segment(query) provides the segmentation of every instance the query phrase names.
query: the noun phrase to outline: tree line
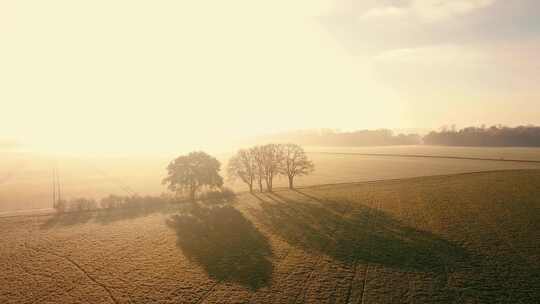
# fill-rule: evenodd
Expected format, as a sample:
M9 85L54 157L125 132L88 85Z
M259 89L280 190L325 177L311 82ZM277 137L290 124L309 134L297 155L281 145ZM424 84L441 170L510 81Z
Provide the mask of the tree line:
M540 147L540 127L532 126L505 127L500 125L488 127L469 127L458 130L454 127L450 128L443 128L438 132L432 131L423 138L424 144L433 145L460 146L475 146L508 147L512 146L525 147Z
M275 178L279 176L287 176L289 188L294 188L294 181L296 177L310 174L314 169L314 165L302 147L296 144L276 144L272 143L239 150L230 159L227 166L227 174L230 181L240 180L248 186L249 191L253 194L254 188L258 186L260 192L267 191L272 192ZM191 200L195 200L200 191L212 191L223 188L224 180L220 174L221 164L216 158L202 151L198 151L177 157L167 166L167 176L163 179L162 183L178 196L187 196Z
M484 126L480 127L468 127L457 130L454 126L449 128L445 126L438 131L433 131L423 136L416 134L396 134L392 131L387 129L371 130L362 130L347 132L342 132L332 129L310 130L306 130L287 132L261 138L261 140L270 140L276 142L294 142L306 146L345 146L350 147L373 146L408 145L422 145L469 146L490 146L494 147L501 146L509 147L513 146L522 147L540 147L540 127L531 125L525 126L510 127L499 125L488 127Z
M360 130L348 132L342 132L330 129L323 129L319 130L306 130L287 132L274 135L263 138L261 140L269 140L275 142L294 142L306 146L375 146L398 145L416 145L421 144L422 137L417 134L396 134L391 130L386 129L370 130Z
M261 192L265 191L273 192L273 181L278 176L286 176L288 180L288 185L290 189L294 189L294 181L296 177L311 174L314 170L314 165L300 145L288 143L290 144L272 144L260 145L245 149L240 150L229 160L227 170L228 176L231 181L240 180L248 186L249 192L253 194L254 186L258 185L259 191Z
M173 194L172 198L166 194L157 197L132 195L128 196L109 195L98 201L88 198L78 198L67 201L59 199L53 202L53 207L60 213L90 211L99 209L152 208L164 204L184 201L229 199L235 195L233 191L224 186L224 180L220 174L221 164L216 158L202 151L195 151L188 154L179 156L170 162L166 169L168 175L161 181ZM293 189L295 177L310 174L314 169L314 165L300 145L290 144L266 144L238 150L236 154L230 158L227 168L228 178L232 181L239 179L247 185L251 194L257 184L260 192L267 191L272 192L274 179L279 176L287 176L289 188Z

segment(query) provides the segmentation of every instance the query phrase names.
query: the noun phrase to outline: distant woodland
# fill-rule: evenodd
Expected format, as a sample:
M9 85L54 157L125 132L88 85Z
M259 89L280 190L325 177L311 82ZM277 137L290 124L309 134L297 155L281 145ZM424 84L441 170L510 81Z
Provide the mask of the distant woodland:
M500 126L482 127L469 127L461 129L443 127L438 131L433 131L423 136L416 134L396 134L392 131L387 129L371 130L362 130L347 132L342 132L330 129L297 131L282 133L258 139L263 141L286 142L292 142L307 146L346 146L350 147L365 146L413 145L425 144L428 145L506 147L514 146L521 147L540 147L540 127L536 126L528 126L508 127Z
M523 126L515 127L493 126L488 128L484 127L470 127L458 130L453 129L443 129L438 132L432 132L423 137L424 144L433 145L462 146L483 146L500 147L507 146L540 147L540 127L534 126Z
M282 133L271 136L261 138L262 141L287 142L293 142L300 145L309 146L374 146L397 145L416 145L421 144L422 137L417 134L396 134L392 131L387 129L373 130L361 130L349 132L342 132L330 129L323 129L321 130L313 130L297 131Z

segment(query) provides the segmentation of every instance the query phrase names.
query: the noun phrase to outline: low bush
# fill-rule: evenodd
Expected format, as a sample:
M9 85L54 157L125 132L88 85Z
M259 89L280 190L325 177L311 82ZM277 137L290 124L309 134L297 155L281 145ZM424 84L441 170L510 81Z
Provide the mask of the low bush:
M98 206L95 200L91 199L83 198L78 198L68 202L69 210L75 212L90 211L98 209Z
M222 187L217 190L209 190L200 194L198 198L201 200L213 200L230 199L234 198L236 195L234 191L229 188L226 187Z
M98 204L94 199L86 198L77 198L69 201L61 200L54 205L55 210L59 213L68 212L78 212L91 211L100 209L104 210L125 209L137 209L149 211L157 209L172 203L184 203L190 200L185 197L180 197L165 193L159 196L143 196L135 195L129 196L109 195L101 199ZM229 188L223 187L216 190L209 190L199 195L198 199L212 201L229 200L235 197L235 193Z
M123 197L116 195L110 195L100 200L100 207L103 209L112 209L121 208L124 204L124 197Z

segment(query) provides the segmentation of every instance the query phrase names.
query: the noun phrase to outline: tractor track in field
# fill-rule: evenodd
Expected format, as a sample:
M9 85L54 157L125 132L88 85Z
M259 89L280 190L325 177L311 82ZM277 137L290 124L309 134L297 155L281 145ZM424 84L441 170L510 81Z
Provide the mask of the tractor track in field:
M299 299L302 298L304 299L301 303L305 301L305 297L307 292L307 289L311 283L313 275L318 268L318 266L324 258L324 254L319 253L315 262L306 278L302 283L299 291L296 295L291 303L298 303ZM281 197L276 195L272 195L266 194L267 197L279 204L289 204L291 203L286 201ZM274 229L269 229L271 234L278 235ZM289 280L288 279L292 273L292 272L286 276L285 280ZM287 253L287 256L293 248L291 248ZM319 204L321 203L316 202Z
M366 264L364 269L364 273L362 287L360 295L360 303L363 304L365 303L365 298L367 281L369 270L369 264Z
M49 253L49 254L62 258L68 261L78 269L89 279L97 285L101 287L106 291L110 298L114 303L119 304L119 302L115 297L112 292L106 285L102 283L97 280L78 263L68 256L61 255L50 252Z
M218 286L222 284L226 279L222 280L224 281L219 281L215 282L212 286L204 295L200 297L196 304L200 304L203 303L211 296ZM284 261L288 256L292 248L290 248L283 256L283 257L279 259L276 268L284 262ZM251 297L248 302L248 304L251 300ZM253 297L253 295L250 296Z
M365 304L365 295L367 292L366 286L367 284L369 271L371 266L369 262L364 263L364 269L362 281L362 287L360 291L360 303ZM353 274L351 278L346 297L345 304L349 304L352 291L353 285L356 278L358 262L358 258L355 257L354 261ZM371 208L368 215L367 219L368 225L372 222L371 218L372 218L375 211L379 211L381 208L382 202L378 202L375 208ZM371 243L369 247L370 255L373 249ZM374 230L373 224L370 226L372 231Z
M515 247L512 243L497 226L493 221L482 217L478 217L479 220L487 225L490 230L495 234L496 238L502 242L508 248L527 265L530 267L535 268L536 266L532 263L530 261L522 252ZM514 289L509 289L509 301L514 297ZM520 299L518 303L522 303Z
M305 302L305 298L307 291L307 287L309 286L312 279L313 274L318 268L319 263L324 259L323 253L319 253L315 262L308 275L301 285L302 286L292 302L293 303L298 303L298 301L301 297L303 297ZM286 201L285 202L282 198L278 197L280 199L276 201L280 204L291 204ZM289 278L292 273L292 272L287 275L286 280ZM277 198L271 197L270 198L274 200Z
M162 302L183 302L204 304L234 300L240 303L303 303L307 302L371 304L392 302L411 303L423 302L536 303L539 298L537 286L540 281L538 259L538 218L540 171L521 173L471 176L467 173L458 174L458 179L429 178L423 177L407 178L403 184L391 182L371 186L372 182L344 183L340 185L365 184L361 187L318 188L326 185L299 187L310 200L291 191L278 189L274 198L281 198L279 202L260 196L272 206L257 208L255 199L246 196L235 205L267 240L265 244L270 250L262 253L272 266L264 276L250 275L246 284L227 273L219 280L198 264L187 260L173 243L173 235L162 227L161 217L134 221L120 225L72 227L68 229L40 229L43 220L38 217L3 222L8 234L0 248L7 257L1 264L8 266L2 278L4 289L0 288L0 297L18 303L70 302L95 300L103 303ZM142 257L137 249L144 246L150 253ZM181 266L178 271L165 267L171 262ZM154 242L156 231L160 234L160 242ZM262 282L253 289L250 282ZM246 251L248 255L256 254L248 247Z
M302 283L302 287L292 303L298 303L299 298L303 297L305 298L306 293L312 279L313 274L318 268L319 263L324 259L324 255L320 254L316 262L305 281ZM368 261L364 265L364 273L362 282L362 287L360 295L360 303L365 304L365 295L367 291L366 287L368 279L368 275L372 266ZM350 298L352 294L353 285L357 275L358 259L356 256L353 262L354 266L352 267L353 271L349 284L346 295L346 299L344 303L348 304L350 302ZM381 210L382 202L380 201L375 204L375 208L371 208L367 217L367 224L369 225L375 212ZM335 211L326 207L324 202L317 201L313 202L325 208L330 212L335 213ZM371 230L374 231L375 229L374 224L371 224ZM370 245L370 251L373 251L372 246L374 245Z
M456 291L455 288L450 287L449 284L450 273L448 263L449 265L448 259L437 251L436 253L438 258L443 261L442 265L443 265L446 284L446 287L452 290ZM431 204L427 204L426 206L427 208L421 213L422 215L421 217L423 221L427 223L428 222L426 214L428 214L427 209L428 211L430 206L431 208ZM463 295L461 292L457 300L461 302ZM431 218L433 218L434 212L429 212ZM431 210L435 210L432 207Z
M357 268L358 265L356 259L354 262L354 266L352 267L353 271L353 274L351 280L350 280L347 292L345 302L343 303L347 304L349 303L353 285L356 278Z
M221 282L217 281L219 282L215 282L209 290L202 295L196 303L196 304L200 304L204 302L213 292L215 290L217 286L221 284Z
M294 301L291 302L294 303L298 303L299 298L302 296L303 300L301 303L305 302L305 297L307 292L307 288L309 287L313 274L318 268L319 263L324 259L322 258L324 258L322 254L320 254L317 259L317 260L314 265L314 266L309 273L309 274L302 284L301 283L302 286L300 290L295 297Z
M360 303L363 304L365 303L365 296L367 292L366 286L368 281L368 277L371 264L367 261L365 268L362 287L361 292L360 299ZM382 208L382 201L378 201L377 205L376 203L374 209L373 207L370 211L370 217L368 217L368 219L372 217L374 212L380 211ZM373 250L373 245L369 245L370 256ZM372 231L376 230L372 223L371 227Z
M290 253L293 249L294 248L289 248L283 256L279 259L277 264L275 268L277 269L278 268L282 265ZM252 303L252 300L256 293L253 293L250 297L248 301L248 303ZM285 281L287 280L290 275L290 274L283 280Z
M59 254L49 251L35 248L30 246L24 241L24 246L29 250L35 251L35 252L48 254L64 260L79 270L86 277L92 282L106 291L106 292L113 303L118 304L120 303L116 298L109 287L102 283L97 280L77 262L68 256Z

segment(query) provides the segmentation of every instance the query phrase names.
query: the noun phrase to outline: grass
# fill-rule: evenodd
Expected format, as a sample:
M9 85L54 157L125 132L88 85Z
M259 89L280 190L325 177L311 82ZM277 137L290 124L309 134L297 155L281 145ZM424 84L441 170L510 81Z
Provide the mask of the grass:
M0 248L0 299L6 303L294 303L540 303L540 170L516 170L414 178L387 181L302 187L294 191L281 189L272 194L242 194L230 202L185 204L147 212L87 213L79 215L44 216L38 217L25 216L0 219L0 230L4 232Z

